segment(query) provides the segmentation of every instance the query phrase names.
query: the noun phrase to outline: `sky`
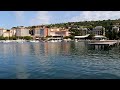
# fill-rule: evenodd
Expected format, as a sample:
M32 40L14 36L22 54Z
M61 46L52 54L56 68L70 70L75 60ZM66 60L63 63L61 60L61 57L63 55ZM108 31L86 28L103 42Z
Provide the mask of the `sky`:
M0 27L4 28L9 29L13 27L20 26L29 26L45 24L50 24L61 23L72 22L83 21L100 20L115 19L119 19L120 17L120 11L0 11Z

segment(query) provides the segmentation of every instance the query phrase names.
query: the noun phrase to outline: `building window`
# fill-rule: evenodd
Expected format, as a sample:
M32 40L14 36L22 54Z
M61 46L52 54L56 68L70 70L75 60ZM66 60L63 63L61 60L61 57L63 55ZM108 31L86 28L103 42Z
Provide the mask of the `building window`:
M43 38L44 34L44 29L41 29L40 32L40 36L42 36Z

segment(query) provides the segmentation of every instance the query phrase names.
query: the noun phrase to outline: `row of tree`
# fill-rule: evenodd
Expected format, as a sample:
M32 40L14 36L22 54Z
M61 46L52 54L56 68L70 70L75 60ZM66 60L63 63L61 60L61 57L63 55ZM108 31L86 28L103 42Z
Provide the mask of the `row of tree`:
M94 28L96 26L102 26L106 28L107 29L109 29L111 26L117 24L115 23L120 23L120 19L112 20L108 19L110 20L103 20L99 21L101 20L97 21L89 21L75 22L62 23L56 24L51 24L46 26L51 27L70 27L75 26L80 27L78 26L83 26L91 28Z
M118 32L113 31L109 30L107 31L106 32L106 37L111 40L115 40L120 39L120 31Z

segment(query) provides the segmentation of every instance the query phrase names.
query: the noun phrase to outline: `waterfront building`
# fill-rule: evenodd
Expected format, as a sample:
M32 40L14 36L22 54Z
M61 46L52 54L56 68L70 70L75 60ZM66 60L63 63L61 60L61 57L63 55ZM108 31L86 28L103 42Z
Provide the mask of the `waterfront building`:
M12 31L11 30L7 30L3 33L3 37L12 37Z
M0 29L0 36L3 36L3 34L6 30L7 29L1 28Z
M47 39L49 40L52 41L50 40L55 41L62 41L64 39L62 38L70 35L68 30L70 29L63 28L59 28L55 27L53 28L49 28L46 30L49 37L50 35L51 37Z
M30 36L29 32L29 28L22 26L20 26L16 28L16 36Z
M92 29L93 34L97 35L101 35L105 36L105 28L101 26L95 26L97 27L93 28L93 31Z
M105 36L105 28L102 26L95 26L97 27L93 28L92 32L95 36L94 37L95 40L100 40L107 39Z
M63 36L61 37L69 36L69 32L68 29L64 28L59 28L55 27L53 28L49 28L48 31L48 36Z
M40 29L40 37L44 37L48 36L48 28L46 27L44 27Z
M44 26L33 26L30 30L30 34L32 35L34 39L39 38L37 39L48 36L48 28Z
M33 28L32 32L33 30L33 36L40 37L40 27L36 27L34 28Z
M12 31L11 30L3 29L5 28L0 28L0 36L7 37L12 37Z
M88 34L88 29L86 28L80 27L82 28L77 28L80 30L81 36L84 36Z
M12 36L16 36L16 31L17 27L13 27L11 28L12 34Z

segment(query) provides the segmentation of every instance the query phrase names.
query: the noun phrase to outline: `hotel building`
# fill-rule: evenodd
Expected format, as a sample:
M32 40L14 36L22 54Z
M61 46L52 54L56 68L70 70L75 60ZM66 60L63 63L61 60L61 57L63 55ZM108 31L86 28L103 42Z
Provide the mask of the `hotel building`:
M105 28L101 26L96 26L95 29L94 27L92 32L96 35L101 35L105 36Z
M55 28L49 28L48 31L48 36L61 36L66 37L64 36L69 36L69 32L68 29L63 28L59 28L53 27Z
M16 36L30 36L29 32L29 28L22 26L20 26L16 28Z

